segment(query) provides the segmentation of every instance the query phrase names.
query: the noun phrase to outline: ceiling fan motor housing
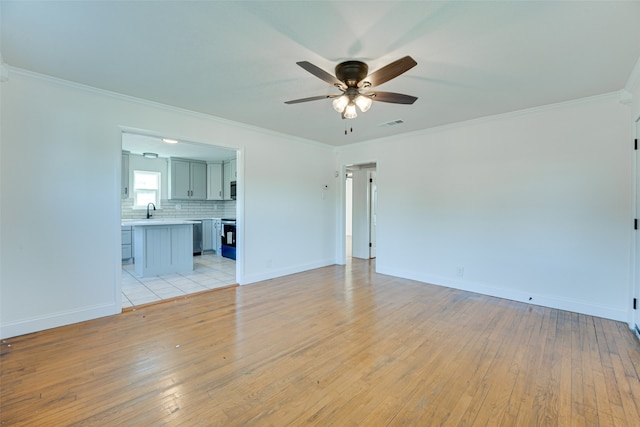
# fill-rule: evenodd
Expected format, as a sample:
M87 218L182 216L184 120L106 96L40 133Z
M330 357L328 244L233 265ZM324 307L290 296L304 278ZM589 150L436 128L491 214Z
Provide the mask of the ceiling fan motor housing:
M360 61L346 61L337 65L335 69L336 78L345 83L349 87L354 87L368 75L368 66L364 63Z

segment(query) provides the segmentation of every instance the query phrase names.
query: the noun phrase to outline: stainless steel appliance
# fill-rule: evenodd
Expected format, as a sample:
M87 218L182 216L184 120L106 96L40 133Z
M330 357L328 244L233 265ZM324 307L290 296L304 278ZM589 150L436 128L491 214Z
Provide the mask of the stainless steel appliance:
M223 227L222 226L221 219L217 218L214 218L213 221L214 236L213 241L213 248L216 254L221 255L222 250L221 246L222 242Z
M235 260L236 258L236 219L224 218L221 221L223 230L222 235L222 256L228 258Z
M232 200L236 200L236 194L237 182L235 181L231 181L230 184L230 197Z

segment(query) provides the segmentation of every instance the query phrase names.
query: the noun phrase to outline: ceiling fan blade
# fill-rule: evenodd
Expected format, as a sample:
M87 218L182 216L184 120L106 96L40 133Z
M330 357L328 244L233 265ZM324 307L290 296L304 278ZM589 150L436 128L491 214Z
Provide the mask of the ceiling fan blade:
M419 98L412 96L403 94L388 92L374 92L372 93L368 93L365 95L371 97L372 100L380 102L394 103L399 104L412 104Z
M334 86L341 88L345 88L344 83L339 80L334 76L307 61L301 61L296 63L298 65L304 69L317 77Z
M364 78L358 85L360 87L371 87L378 86L402 74L417 65L417 62L409 56L406 56L383 67Z
M286 100L285 104L294 104L312 101L324 99L333 98L337 97L342 95L319 95L321 96L317 96L299 99L287 101Z

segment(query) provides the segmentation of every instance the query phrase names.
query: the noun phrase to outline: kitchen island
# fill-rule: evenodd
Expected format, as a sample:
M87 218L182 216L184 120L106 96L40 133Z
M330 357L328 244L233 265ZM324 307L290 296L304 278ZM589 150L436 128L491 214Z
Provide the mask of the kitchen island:
M175 219L144 219L142 220L122 220L122 226L132 226L134 262L134 270L137 276L143 277L174 273L188 272L193 270L193 226L196 222L187 220Z

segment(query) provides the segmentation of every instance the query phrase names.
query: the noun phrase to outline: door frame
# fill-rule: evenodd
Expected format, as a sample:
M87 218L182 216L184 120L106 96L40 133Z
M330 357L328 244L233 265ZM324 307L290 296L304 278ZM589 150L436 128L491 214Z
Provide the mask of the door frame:
M336 211L336 256L335 263L338 265L346 265L346 179L346 175L349 168L368 165L375 165L376 177L377 179L378 175L379 162L376 160L369 160L367 161L360 161L349 163L342 163L337 171L339 179L338 205Z
M377 252L376 248L377 240L377 166L376 169L369 170L367 173L368 179L367 189L368 193L368 201L369 241L369 259L373 259L377 257Z
M640 243L640 230L634 230L632 242L632 260L631 289L629 325L640 339ZM633 175L634 177L632 185L633 197L633 218L637 220L640 212L640 155L640 149L635 149L633 159ZM634 123L634 138L640 141L640 117L637 117ZM634 298L637 304L635 310L633 307Z

